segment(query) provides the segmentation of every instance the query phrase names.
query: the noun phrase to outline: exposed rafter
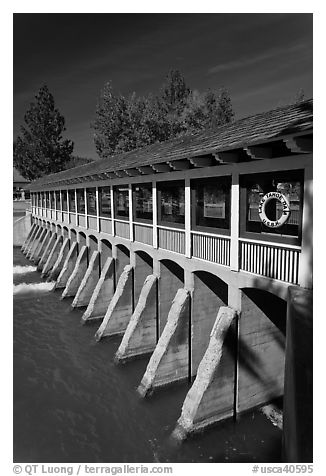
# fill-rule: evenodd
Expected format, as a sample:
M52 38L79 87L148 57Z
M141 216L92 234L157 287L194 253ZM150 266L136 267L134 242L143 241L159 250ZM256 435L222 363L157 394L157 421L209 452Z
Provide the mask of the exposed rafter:
M267 144L265 145L255 145L243 148L251 158L259 160L260 159L268 159L273 157L273 152L271 147Z
M140 173L144 175L153 174L153 170L151 166L140 166L142 167L137 167L137 169Z
M284 142L287 147L291 152L296 153L311 153L313 150L313 141L312 137L295 137L288 139L284 139Z
M221 164L232 163L236 163L241 161L241 152L238 150L235 150L231 151L221 151L214 154L216 161Z
M191 165L188 159L180 159L176 160L167 162L173 169L174 170L185 170L189 169Z
M207 167L211 166L216 165L216 162L213 157L209 156L205 156L199 157L201 156L197 157L193 157L189 158L190 163L195 167Z
M151 166L154 171L159 173L170 172L171 170L171 168L169 164L167 163L157 163L159 164L154 164Z
M138 169L134 168L129 168L131 169L126 169L124 170L128 176L132 177L135 176L139 176L141 173Z

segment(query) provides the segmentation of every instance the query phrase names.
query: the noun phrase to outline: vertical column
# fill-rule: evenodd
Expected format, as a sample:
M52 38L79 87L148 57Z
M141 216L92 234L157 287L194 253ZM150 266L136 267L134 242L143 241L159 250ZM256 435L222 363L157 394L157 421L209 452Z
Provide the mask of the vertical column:
M190 179L186 177L185 182L185 256L189 258L191 257L191 198Z
M240 210L239 201L240 192L239 185L239 172L234 170L232 173L231 198L231 232L230 255L230 266L231 270L235 271L239 271L239 208Z
M97 186L96 189L96 211L97 227L97 231L100 232L100 228L99 211L99 191Z
M55 221L57 221L57 207L56 194L56 190L54 190L54 213Z
M63 220L63 211L62 196L62 192L60 189L59 193L60 201L60 211L61 211L59 216L60 218L60 222L64 221Z
M312 289L312 280L313 282L312 272L313 239L313 170L312 166L308 166L305 168L304 183L303 209L302 218L302 240L300 257L299 262L299 286L309 289Z
M129 184L128 187L129 206L129 231L130 241L133 242L134 231L133 228L133 203L132 188L132 184Z
M88 229L88 215L87 198L87 192L85 187L84 190L84 195L85 211L85 228Z
M70 210L69 195L69 191L67 188L66 192L67 196L67 209L68 223L71 223L70 218Z
M154 248L158 248L158 241L157 220L158 214L157 193L157 184L156 180L152 180L152 203L153 223L153 246Z
M114 195L113 186L110 187L111 205L111 219L112 223L111 226L112 232L112 236L115 236L115 223L114 218L115 220L114 203Z
M75 191L75 202L76 218L76 226L78 226L78 211L77 196L77 189L73 190Z

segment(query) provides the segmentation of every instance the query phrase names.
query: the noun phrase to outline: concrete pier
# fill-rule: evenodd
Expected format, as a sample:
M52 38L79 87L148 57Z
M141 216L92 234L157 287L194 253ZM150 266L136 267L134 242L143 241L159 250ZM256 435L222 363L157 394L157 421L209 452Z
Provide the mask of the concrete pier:
M182 408L182 412L173 435L179 439L184 439L191 433L198 431L219 421L233 415L234 409L234 387L235 383L234 374L234 357L231 347L235 344L235 340L230 334L231 323L235 323L236 313L233 309L226 307L220 307L214 326L210 335L210 339L208 347L199 365L196 378L186 397ZM229 342L226 341L229 333Z
M61 299L71 296L75 296L87 270L88 252L88 248L84 245L81 249L79 253L76 261L75 266L68 280L65 288L62 294Z
M24 255L26 256L27 253L30 248L30 247L34 240L35 236L38 231L39 227L38 225L34 224L29 237L26 241L26 244L24 244L22 250Z
M35 223L33 223L25 240L21 248L21 250L24 254L24 252L26 248L29 244L31 240L37 226Z
M98 282L100 273L100 255L99 251L94 251L91 257L85 276L84 276L72 303L72 307L76 307L87 306L91 298L95 288Z
M44 277L51 271L59 256L61 247L62 247L63 237L61 234L60 236L58 236L56 240L44 266L42 270L42 272L41 276Z
M102 269L100 278L97 283L86 310L82 317L82 324L89 320L102 319L105 315L107 310L115 291L114 286L114 271L115 263L113 257L108 257Z
M57 279L55 286L55 288L65 288L67 284L68 280L72 273L75 267L78 255L78 246L77 242L73 242L68 252L61 271Z
M37 270L42 272L44 266L52 249L57 237L56 233L52 233L51 236L46 245L42 255L39 261L37 266Z
M157 325L157 284L158 278L154 275L149 275L146 279L142 288L138 302L134 311L115 357L117 362L122 362L154 351L156 345Z
M130 265L126 265L123 271L118 282L116 290L107 310L107 311L101 325L95 335L95 338L98 342L102 337L120 334L125 332L133 311L133 267Z
M56 280L58 277L63 267L66 258L69 251L70 242L69 238L65 238L63 242L56 261L52 269L49 274L49 279L52 280Z
M43 229L42 229L38 242L33 251L30 255L30 259L35 262L35 260L38 256L46 235L47 230L45 228Z
M43 228L41 227L39 227L29 248L26 254L26 256L29 260L30 259L38 245L40 240L41 234L42 236Z
M36 265L38 264L49 241L51 237L51 231L47 229L45 229L46 234L45 232L44 238L40 244L38 248L36 254L35 252L34 258L33 260Z
M172 304L165 327L153 353L138 389L139 394L144 397L156 388L160 387L188 378L189 368L189 362L188 358L189 350L189 322L190 292L183 288L178 290Z

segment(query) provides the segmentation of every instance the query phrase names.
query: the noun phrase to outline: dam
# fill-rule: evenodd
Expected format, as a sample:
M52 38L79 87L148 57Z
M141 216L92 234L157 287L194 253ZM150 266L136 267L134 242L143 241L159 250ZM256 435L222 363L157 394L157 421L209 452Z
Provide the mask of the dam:
M71 308L82 308L82 323L99 323L94 338L99 342L114 337L121 340L113 358L118 366L135 359L147 359L147 366L137 385L137 394L144 398L185 381L190 384L172 434L180 440L230 417L234 418L283 395L284 383L286 321L289 289L312 290L312 101L306 101L233 122L216 130L157 144L44 177L31 184L32 210L32 226L22 249L25 255L48 280L55 281L55 288L62 290L61 299L72 298Z

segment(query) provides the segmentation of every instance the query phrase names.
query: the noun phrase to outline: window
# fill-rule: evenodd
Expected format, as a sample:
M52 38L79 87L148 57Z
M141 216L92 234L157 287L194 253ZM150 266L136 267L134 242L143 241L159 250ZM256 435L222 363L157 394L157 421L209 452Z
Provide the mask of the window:
M56 210L61 210L60 191L59 193L59 191L55 191L55 198Z
M73 213L77 212L76 211L75 194L75 190L70 190L68 191L69 207L69 211Z
M272 239L272 241L283 241L294 244L298 244L301 233L302 210L303 196L303 171L287 171L261 174L255 174L241 177L241 205L240 222L242 234L258 234L264 239ZM261 200L268 192L278 192L285 196L290 205L290 215L287 221L283 225L278 228L274 228L266 226L259 217L259 204ZM265 210L267 218L272 221L276 221L281 217L282 211L282 204L277 200L272 199L267 205Z
M62 190L61 193L62 205L62 209L63 211L67 211L68 210L67 195L67 190Z
M172 181L174 182L158 183L158 217L159 223L165 224L176 225L174 224L184 225L185 221L185 186L183 181Z
M133 186L134 213L134 220L141 220L152 221L153 217L152 200L152 183L147 183L145 184L138 184Z
M84 189L77 189L77 212L80 214L85 214L85 196Z
M47 209L50 209L50 192L45 192L46 206Z
M230 201L231 177L212 177L214 178L209 178L191 181L192 197L192 227L203 230L207 229L208 232L212 232L214 228L217 229L228 230L230 227Z
M55 200L54 195L55 192L51 191L53 192L50 192L50 208L53 209L55 208L54 201Z
M96 188L88 188L87 190L86 188L87 206L87 214L90 215L97 215L96 195Z
M99 212L100 216L105 217L111 217L111 191L109 186L105 187L103 187L99 188L99 206L100 210Z
M125 218L123 219L129 218L129 190L127 185L120 185L122 186L118 186L114 187L114 198L115 210L115 214L117 218Z

